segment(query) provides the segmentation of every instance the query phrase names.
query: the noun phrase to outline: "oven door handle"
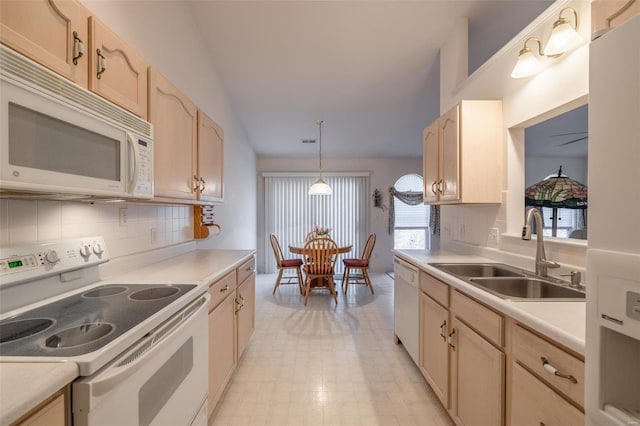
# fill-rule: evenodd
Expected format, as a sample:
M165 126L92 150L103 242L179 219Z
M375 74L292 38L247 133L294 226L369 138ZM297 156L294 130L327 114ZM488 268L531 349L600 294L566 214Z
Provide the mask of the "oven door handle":
M169 326L157 328L154 332L138 342L132 350L128 351L109 367L114 371L105 371L104 376L92 382L92 396L95 397L108 393L121 382L127 379L139 369L143 366L146 360L152 353L151 349L155 347L158 343L166 340L174 336L181 336L184 329L190 326L193 319L203 311L208 313L208 302L210 297L207 292L195 302L183 309L179 315L184 316L176 324L170 324L176 320L169 319ZM116 365L131 359L129 363L122 367Z

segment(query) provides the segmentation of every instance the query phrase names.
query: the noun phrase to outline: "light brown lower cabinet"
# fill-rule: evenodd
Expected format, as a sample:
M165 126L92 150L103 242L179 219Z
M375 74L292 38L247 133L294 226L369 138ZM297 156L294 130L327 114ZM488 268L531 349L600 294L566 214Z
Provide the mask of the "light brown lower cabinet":
M511 385L511 407L510 426L578 426L584 424L584 414L518 364L514 362L512 370Z
M209 336L209 373L208 416L211 416L249 341L255 328L255 275L254 270L255 258L253 257L209 286L209 292L211 296L208 328Z
M233 372L236 365L235 344L235 298L231 292L218 306L209 313L209 382L208 415L211 415L223 391Z
M449 313L447 309L439 304L422 291L420 294L420 341L421 341L419 358L420 362L419 367L423 375L445 408L449 408L449 346L447 342L448 319Z
M457 425L500 426L571 426L584 424L584 362L582 357L547 338L520 325L516 321L451 287L422 270L420 278L420 348L419 369L432 389Z
M244 282L239 285L238 290L236 314L237 328L237 359L241 357L255 329L255 274L251 274Z
M67 424L66 413L66 392L62 391L33 412L23 419L14 424L14 426L64 426Z
M454 318L452 323L454 333L452 337L452 365L451 369L452 385L451 415L458 425L493 425L498 426L504 424L505 378L505 354L498 349L458 319Z

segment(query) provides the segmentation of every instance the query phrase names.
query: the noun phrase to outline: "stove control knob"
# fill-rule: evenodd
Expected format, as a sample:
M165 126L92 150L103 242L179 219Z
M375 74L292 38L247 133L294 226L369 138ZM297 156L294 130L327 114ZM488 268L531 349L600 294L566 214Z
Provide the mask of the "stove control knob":
M50 250L45 254L44 259L46 264L50 265L54 265L60 261L60 260L56 251L54 250Z
M89 246L87 245L85 245L81 247L79 251L80 255L84 258L88 258L91 254L91 251Z
M103 254L104 252L104 250L101 245L102 244L96 243L93 246L93 251L95 254L99 256Z

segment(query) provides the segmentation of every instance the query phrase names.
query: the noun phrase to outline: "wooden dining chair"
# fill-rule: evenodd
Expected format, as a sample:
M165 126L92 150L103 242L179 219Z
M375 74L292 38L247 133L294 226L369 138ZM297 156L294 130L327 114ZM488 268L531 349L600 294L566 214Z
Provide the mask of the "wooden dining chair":
M274 286L273 293L274 295L279 285L284 284L297 284L302 295L304 288L304 281L303 281L301 268L303 264L302 259L298 258L285 259L281 247L277 238L274 234L270 234L270 241L275 257L279 273ZM296 270L296 276L283 276L284 270Z
M307 305L308 299L311 291L318 289L328 289L337 304L337 294L335 290L334 272L334 268L338 253L338 248L336 243L330 238L315 238L306 242L304 249L304 263L305 279L304 304Z
M374 294L374 290L368 273L369 262L376 242L376 234L371 234L366 241L361 258L349 258L343 259L344 269L342 280L342 285L344 293L346 294L349 284L360 284L367 285L370 289L372 294Z

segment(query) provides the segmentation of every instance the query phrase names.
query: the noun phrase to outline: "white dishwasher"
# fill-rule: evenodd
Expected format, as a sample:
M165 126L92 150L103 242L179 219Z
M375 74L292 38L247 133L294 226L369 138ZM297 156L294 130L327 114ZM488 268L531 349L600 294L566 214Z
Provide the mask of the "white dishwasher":
M396 257L394 260L394 330L396 342L400 341L416 364L419 365L419 272L416 267Z

